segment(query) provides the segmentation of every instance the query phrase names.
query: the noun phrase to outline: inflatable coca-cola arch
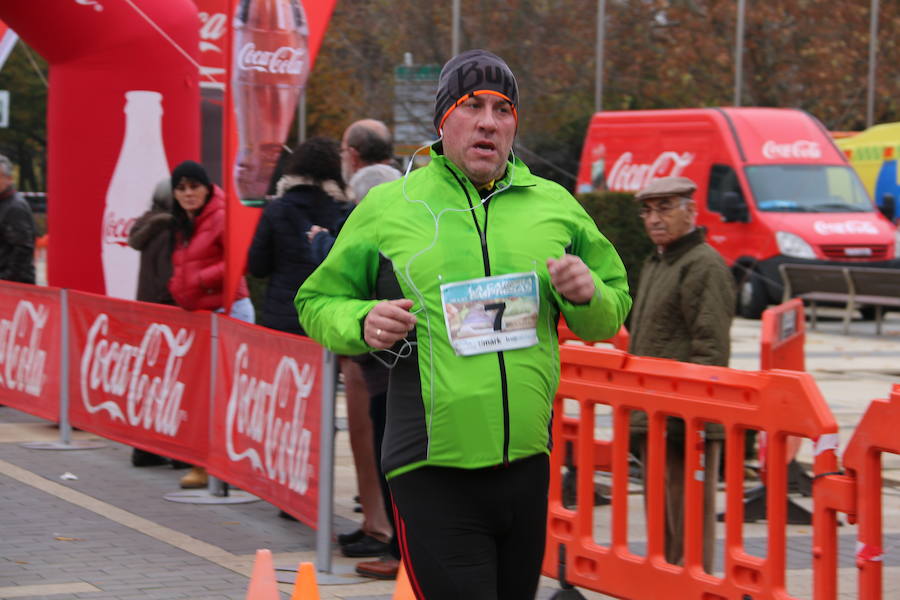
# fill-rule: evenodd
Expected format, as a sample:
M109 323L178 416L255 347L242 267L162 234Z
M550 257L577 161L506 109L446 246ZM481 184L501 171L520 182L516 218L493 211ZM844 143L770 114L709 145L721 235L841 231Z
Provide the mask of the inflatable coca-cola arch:
M48 251L48 284L133 299L139 255L125 245L131 212L115 208L136 203L148 209L153 186L183 159L201 159L200 80L204 89L224 89L229 65L226 39L231 31L228 16L237 0L33 0L0 3L0 18L49 63L47 192L50 239ZM304 4L309 24L310 63L316 54L334 5L334 0L307 0ZM229 272L240 272L247 243L246 218L243 228L232 225ZM204 154L220 156L228 152L215 152L222 144L221 125L215 117L204 122Z
M51 232L48 253L48 280L52 285L102 293L107 292L100 254L104 239L117 249L124 249L123 224L113 222L103 231L107 195L125 137L126 93L137 91L157 92L158 96L146 95L141 102L161 108L159 133L164 148L149 150L158 156L162 150L169 166L199 154L199 93L196 63L198 51L197 9L191 0L114 0L31 0L0 4L0 18L49 62L48 124L48 224ZM149 207L150 196L145 193L141 201ZM137 175L141 165L127 165ZM123 184L120 190L137 189ZM159 170L158 163L147 167Z

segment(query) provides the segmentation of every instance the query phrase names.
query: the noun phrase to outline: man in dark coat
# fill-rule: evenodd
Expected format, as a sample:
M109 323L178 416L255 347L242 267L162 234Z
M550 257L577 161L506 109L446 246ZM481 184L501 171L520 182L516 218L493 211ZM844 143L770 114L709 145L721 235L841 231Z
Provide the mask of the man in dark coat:
M734 281L722 258L705 240L705 229L696 225L696 206L692 196L697 186L686 177L665 177L651 182L635 195L647 234L657 247L657 251L645 261L641 273L630 326L630 354L664 358L700 364L727 366L730 352L730 329L735 307ZM666 439L666 561L680 565L683 555L684 481L684 424L681 419L669 418ZM722 449L723 430L720 424L707 424L705 434L704 551L704 568L711 573L715 531L715 494ZM631 416L633 440L643 463L646 456L646 414L634 411Z
M35 226L30 206L21 194L17 192L13 184L13 169L11 161L5 156L0 155L0 279L4 280L35 284L34 254L35 236Z

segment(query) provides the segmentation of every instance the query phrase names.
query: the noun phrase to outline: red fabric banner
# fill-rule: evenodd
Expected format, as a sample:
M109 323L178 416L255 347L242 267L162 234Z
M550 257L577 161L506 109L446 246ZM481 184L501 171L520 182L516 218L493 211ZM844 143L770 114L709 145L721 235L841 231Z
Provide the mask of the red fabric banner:
M0 282L0 403L42 418L59 422L60 369L60 317L61 313L60 290L8 282Z
M216 396L212 417L210 453L208 467L209 473L271 502L312 527L317 526L318 501L323 348L307 338L287 334L223 317L219 321Z
M70 412L72 425L120 442L198 465L206 465L209 433L211 318L209 312L190 312L167 306L118 300L85 293L69 292L70 333Z
M225 102L225 121L223 127L223 142L225 161L223 168L223 187L226 193L226 270L224 284L226 306L230 306L240 278L245 270L247 252L262 210L242 204L233 173L238 154L239 145L238 134L240 113L245 113L244 119L276 119L275 114L284 111L285 98L270 96L268 101L255 101L246 107L236 105L231 86L227 86ZM337 0L304 0L302 4L306 19L308 34L306 41L307 69L311 72L335 4ZM228 58L240 53L240 47L235 51L234 28L229 25L225 46ZM256 124L250 123L243 126L245 132L249 131L279 128L274 123ZM227 61L225 81L234 81L234 59ZM228 23L233 24L238 2L233 2L229 8ZM262 4L262 0L251 0L250 4L257 3ZM247 140L239 143L247 145Z

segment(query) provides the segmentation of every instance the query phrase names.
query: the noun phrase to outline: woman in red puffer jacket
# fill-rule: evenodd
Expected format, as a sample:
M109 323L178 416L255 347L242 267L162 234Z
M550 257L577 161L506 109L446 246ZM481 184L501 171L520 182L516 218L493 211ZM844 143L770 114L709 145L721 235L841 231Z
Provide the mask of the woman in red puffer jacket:
M225 264L223 239L225 218L224 194L220 188L211 184L203 167L194 161L185 161L176 167L172 174L172 187L175 200L173 204L174 230L174 240L172 257L173 273L168 285L169 290L178 305L186 310L199 310L222 311ZM253 309L245 280L241 278L230 315L250 323L254 321Z
M222 190L211 183L204 168L196 162L186 160L173 170L171 182L174 199L173 208L173 232L172 273L168 288L177 305L188 310L206 310L224 312L223 290L225 267L224 244L225 204ZM242 276L229 316L252 323L255 317L246 282ZM181 488L201 488L207 486L207 474L203 467L194 467L181 480Z

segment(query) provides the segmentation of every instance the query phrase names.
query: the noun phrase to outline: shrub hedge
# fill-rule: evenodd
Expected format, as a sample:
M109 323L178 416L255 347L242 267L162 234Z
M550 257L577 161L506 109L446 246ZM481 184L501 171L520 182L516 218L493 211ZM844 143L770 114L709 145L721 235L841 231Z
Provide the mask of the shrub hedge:
M648 237L638 213L638 207L633 198L633 194L618 192L595 192L577 196L578 200L593 219L602 233L607 237L616 249L627 270L630 293L635 298L641 268L644 261L654 250L654 246Z

